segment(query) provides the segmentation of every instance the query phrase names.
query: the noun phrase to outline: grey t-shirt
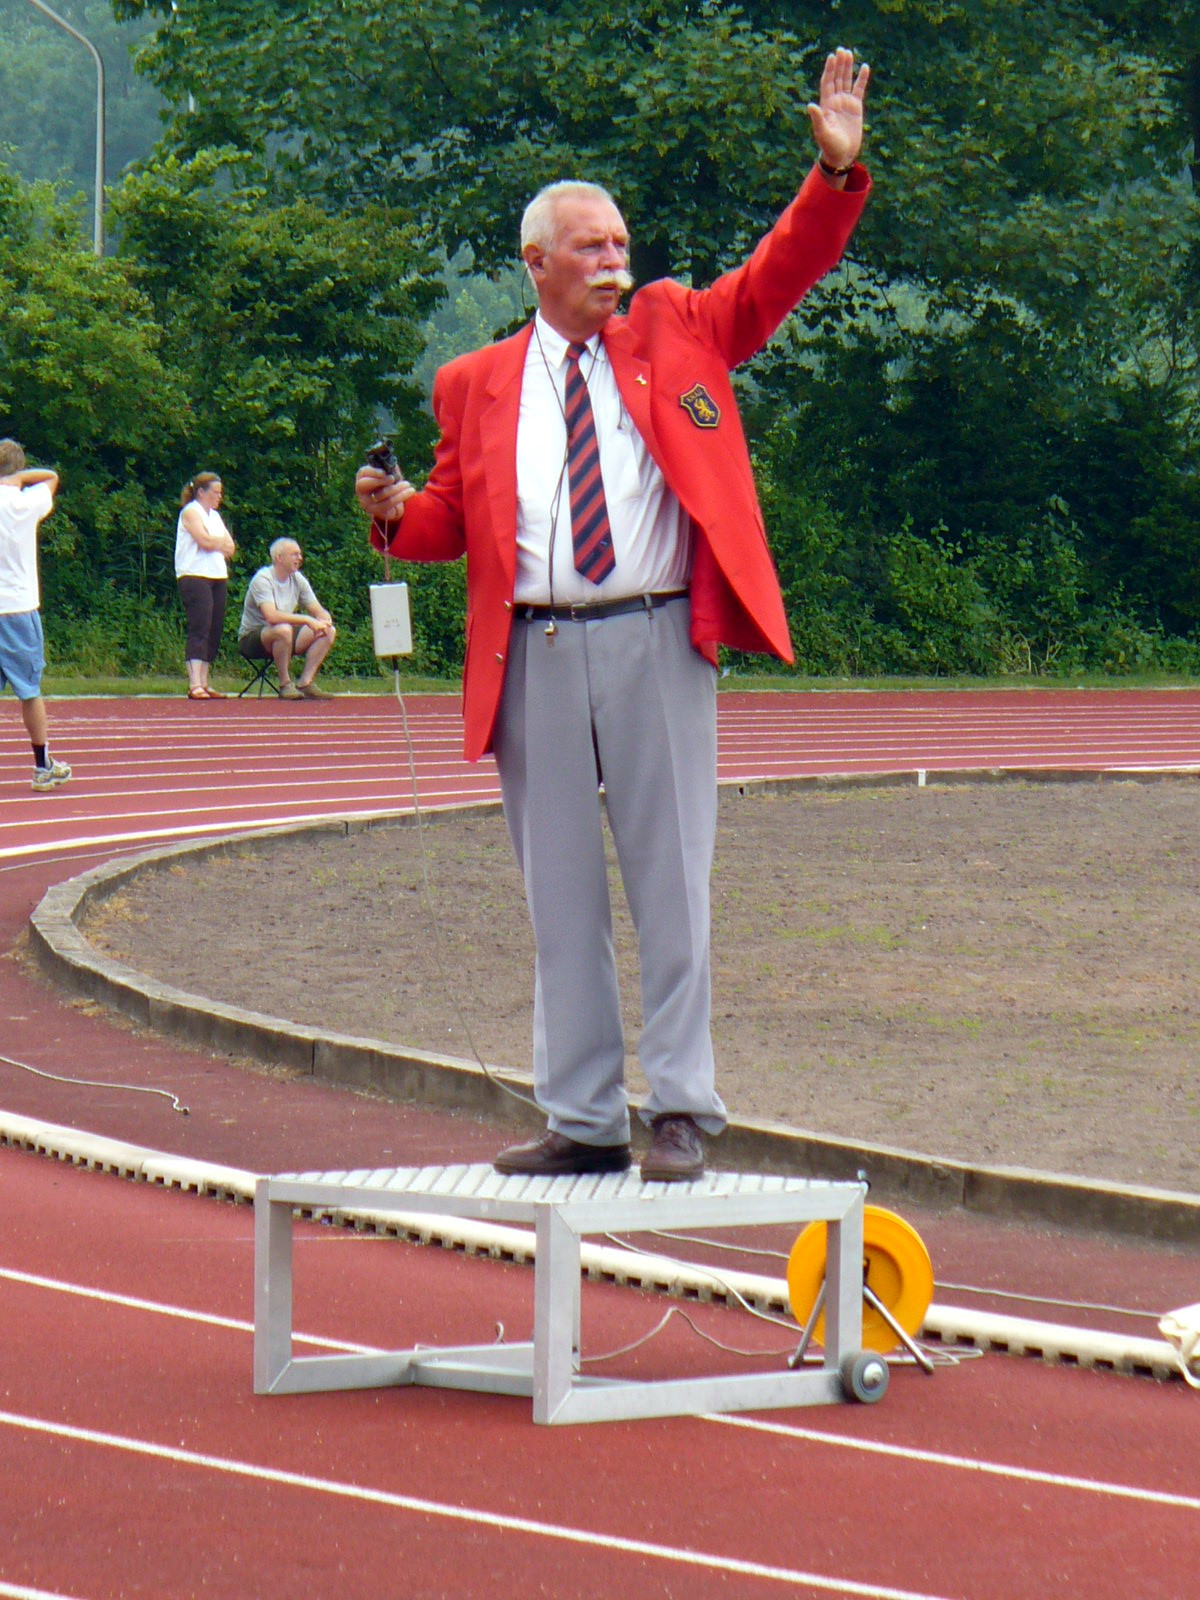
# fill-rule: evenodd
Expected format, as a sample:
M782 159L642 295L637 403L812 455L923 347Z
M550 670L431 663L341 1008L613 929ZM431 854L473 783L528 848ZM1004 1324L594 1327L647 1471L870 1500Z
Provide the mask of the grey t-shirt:
M300 614L317 602L315 592L302 572L295 572L281 580L276 576L273 566L268 565L258 570L250 582L245 599L239 629L239 638L259 632L268 623L261 610L264 601L271 603L278 611L288 614Z

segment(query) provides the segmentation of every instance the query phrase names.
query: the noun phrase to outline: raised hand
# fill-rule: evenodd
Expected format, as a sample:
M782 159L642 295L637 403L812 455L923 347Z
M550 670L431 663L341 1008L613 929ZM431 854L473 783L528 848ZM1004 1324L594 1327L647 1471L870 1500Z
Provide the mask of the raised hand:
M864 63L855 76L853 51L841 47L827 57L820 81L819 103L809 103L807 107L815 139L826 164L833 168L847 167L856 159L861 148L863 131L863 104L871 70Z

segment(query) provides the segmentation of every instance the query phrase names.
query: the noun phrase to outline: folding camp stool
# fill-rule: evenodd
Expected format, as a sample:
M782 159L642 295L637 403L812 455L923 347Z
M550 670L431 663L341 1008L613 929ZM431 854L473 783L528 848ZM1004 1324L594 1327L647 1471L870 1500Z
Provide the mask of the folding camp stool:
M276 1394L411 1384L531 1396L535 1423L559 1423L823 1404L850 1397L862 1399L849 1377L861 1359L864 1183L716 1173L684 1183L643 1183L636 1173L553 1177L503 1176L486 1164L280 1174L258 1179L255 1196L254 1392ZM580 1375L581 1236L681 1228L716 1228L816 1221L828 1223L824 1353L820 1367L669 1380L642 1380ZM292 1354L292 1209L323 1213L369 1212L374 1220L427 1228L430 1215L534 1226L536 1246L533 1333L531 1342L444 1347L426 1345L404 1350L297 1357Z
M242 656L240 657L251 670L252 676L239 691L237 697L240 698L257 687L257 697L262 698L264 687L271 690L275 696L280 696L280 690L274 674L275 666L273 658L269 656L250 658Z

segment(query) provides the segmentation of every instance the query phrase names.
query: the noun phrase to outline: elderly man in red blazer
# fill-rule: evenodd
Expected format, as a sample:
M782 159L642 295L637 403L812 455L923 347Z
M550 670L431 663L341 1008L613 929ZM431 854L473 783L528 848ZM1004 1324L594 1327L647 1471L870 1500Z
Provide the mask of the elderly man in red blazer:
M701 1133L719 1134L727 1117L717 1092L709 1024L709 882L716 825L716 646L791 656L788 630L729 374L762 346L806 291L839 260L871 186L858 160L868 70L843 49L828 57L810 117L819 157L790 206L744 264L701 291L665 279L642 288L620 316L619 297L629 287L627 230L612 197L593 184L554 184L531 201L522 224L522 256L539 299L535 320L518 335L452 362L437 374L433 408L442 433L425 489L366 466L355 482L375 547L412 561L468 559L464 701L466 757L495 751L509 831L524 879L537 947L534 1002L534 1085L548 1132L495 1158L499 1171L551 1174L625 1170L631 1161L623 1031L612 944L600 790L638 939L643 1025L637 1048L650 1092L639 1113L654 1133L640 1170L646 1182L697 1178L705 1168Z

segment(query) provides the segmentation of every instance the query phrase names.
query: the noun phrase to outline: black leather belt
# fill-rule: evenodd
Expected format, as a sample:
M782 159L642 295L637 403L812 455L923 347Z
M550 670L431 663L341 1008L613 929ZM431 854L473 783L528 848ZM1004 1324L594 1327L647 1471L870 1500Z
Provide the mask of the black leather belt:
M514 605L514 615L523 620L589 621L642 611L648 612L671 601L686 597L688 590L679 589L671 591L649 593L606 601L553 604Z

